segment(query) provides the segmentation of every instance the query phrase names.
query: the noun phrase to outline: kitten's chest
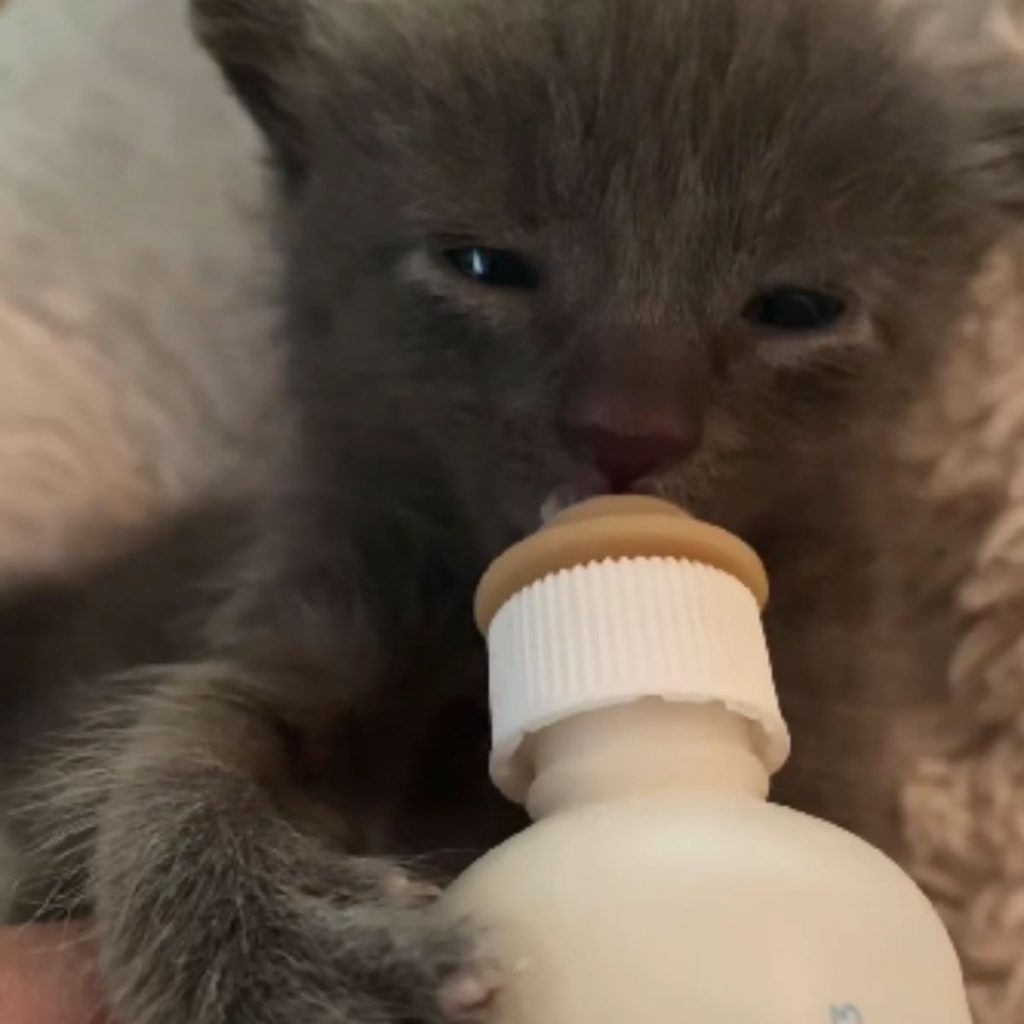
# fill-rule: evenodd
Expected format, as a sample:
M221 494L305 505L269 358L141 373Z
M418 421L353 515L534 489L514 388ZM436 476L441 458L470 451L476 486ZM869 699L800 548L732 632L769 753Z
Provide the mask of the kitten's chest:
M503 799L491 785L488 769L490 738L486 691L485 658L480 654L457 658L443 668L415 673L411 678L397 680L343 721L337 730L322 782L332 803L339 803L346 820L354 824L358 846L366 853L410 857L444 875L456 873L483 852L525 824L523 812Z
M528 823L522 810L501 797L490 781L488 762L490 744L489 721L484 704L454 704L439 715L411 763L407 783L388 826L387 845L401 855L414 855L445 875L456 874L483 853Z

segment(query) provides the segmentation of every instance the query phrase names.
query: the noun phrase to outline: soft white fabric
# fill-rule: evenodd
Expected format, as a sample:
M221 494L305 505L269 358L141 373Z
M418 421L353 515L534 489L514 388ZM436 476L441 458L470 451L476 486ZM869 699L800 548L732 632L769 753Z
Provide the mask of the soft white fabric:
M188 38L184 3L126 0L14 0L0 12L0 557L0 582L19 571L56 566L95 548L97 538L148 520L201 485L232 475L260 446L251 415L267 397L270 363L259 354L264 344L260 289L261 178L255 132L222 87L215 70Z

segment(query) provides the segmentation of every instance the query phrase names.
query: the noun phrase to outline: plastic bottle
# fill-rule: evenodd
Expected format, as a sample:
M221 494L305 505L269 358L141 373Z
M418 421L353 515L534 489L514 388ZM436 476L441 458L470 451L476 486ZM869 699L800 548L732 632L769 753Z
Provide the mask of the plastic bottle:
M576 507L495 561L477 595L477 618L488 637L493 731L492 778L505 795L525 805L536 823L480 859L445 893L442 912L476 922L484 952L501 967L505 979L491 1018L496 1024L970 1024L960 968L948 935L927 899L903 871L870 845L833 825L766 802L769 777L788 757L789 737L778 706L760 618L768 584L757 556L739 540L653 499L603 498Z

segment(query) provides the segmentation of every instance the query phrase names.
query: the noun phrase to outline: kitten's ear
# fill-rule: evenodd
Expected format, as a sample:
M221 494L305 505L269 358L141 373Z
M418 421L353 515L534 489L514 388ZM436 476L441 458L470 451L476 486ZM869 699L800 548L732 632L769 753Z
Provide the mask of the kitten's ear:
M893 17L895 33L906 41L912 54L956 118L954 160L971 193L999 216L1024 219L1024 7L1015 0L978 0L972 3L948 0L886 0L889 15Z
M964 170L985 199L1000 213L1015 220L1024 220L1024 67L1010 69L1000 74L984 75L979 88L977 82L968 101L968 113L972 130L971 139L964 153Z
M308 0L191 0L192 24L198 38L219 65L228 83L267 137L273 160L291 185L302 178L307 163L307 131L315 77L312 17Z

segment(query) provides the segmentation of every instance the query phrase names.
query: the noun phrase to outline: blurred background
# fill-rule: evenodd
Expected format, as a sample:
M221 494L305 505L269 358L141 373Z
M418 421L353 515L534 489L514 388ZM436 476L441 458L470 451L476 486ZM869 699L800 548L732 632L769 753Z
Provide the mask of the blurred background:
M0 6L0 583L13 575L52 569L91 555L201 487L248 487L262 446L256 426L271 371L264 349L261 251L264 231L256 137L189 36L184 2L155 0L14 0Z

